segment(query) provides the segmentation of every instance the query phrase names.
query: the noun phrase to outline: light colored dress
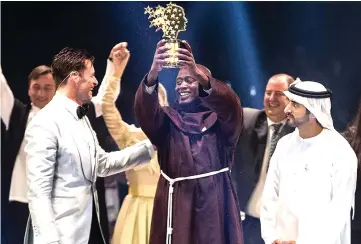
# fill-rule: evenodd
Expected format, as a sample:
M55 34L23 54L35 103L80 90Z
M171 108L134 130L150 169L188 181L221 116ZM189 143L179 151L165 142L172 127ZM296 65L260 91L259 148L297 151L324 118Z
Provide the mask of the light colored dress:
M156 154L149 164L130 170L125 172L129 188L128 194L124 200L117 219L112 238L112 244L148 244L149 238L155 192L160 174L160 169ZM127 147L147 138L143 131L133 125L129 125L123 121L121 116L115 104L116 96L116 90L119 85L119 80L115 77L108 78L109 84L105 92L103 100L103 116L108 129L111 135L120 149Z

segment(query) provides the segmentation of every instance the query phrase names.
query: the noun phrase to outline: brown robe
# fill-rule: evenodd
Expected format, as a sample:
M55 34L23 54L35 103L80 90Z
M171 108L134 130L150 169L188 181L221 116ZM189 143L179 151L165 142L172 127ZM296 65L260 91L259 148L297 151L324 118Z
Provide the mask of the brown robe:
M168 107L159 107L157 89L150 95L145 90L145 84L143 80L136 94L135 107L136 117L141 127L153 144L157 146L159 163L163 172L172 178L188 176L211 172L232 166L235 147L242 128L242 110L238 96L224 83L209 77L212 91L209 95L200 87L200 98L188 106L180 105L175 109ZM173 204L173 226L172 244L243 244L243 238L240 214L237 199L229 171L204 178L178 182L174 183ZM162 175L158 183L154 205L151 229L150 244L161 244L166 242L168 190L169 184Z

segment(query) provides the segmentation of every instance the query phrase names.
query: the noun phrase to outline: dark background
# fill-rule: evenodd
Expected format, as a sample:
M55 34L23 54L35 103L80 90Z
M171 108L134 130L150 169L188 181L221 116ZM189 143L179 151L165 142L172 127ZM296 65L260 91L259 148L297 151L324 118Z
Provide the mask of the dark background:
M360 84L361 80L361 3L355 2L176 2L184 8L188 20L187 31L180 33L179 38L190 41L197 62L208 66L217 79L229 81L240 97L243 105L258 108L263 108L263 95L266 82L275 73L286 73L304 80L312 80L320 82L329 87L333 92L333 115L336 129L342 129L354 115L361 92ZM65 46L85 48L96 57L95 67L98 80L101 81L105 71L106 59L112 47L118 42L127 41L131 52L131 58L123 78L122 92L117 104L127 122L134 123L133 105L134 95L141 79L150 68L156 44L161 38L161 32L155 33L155 28L149 28L148 16L144 14L144 8L148 5L155 8L158 4L165 6L166 2L1 2L1 63L4 74L16 97L25 102L29 101L27 94L27 76L34 67L41 64L50 65L53 56ZM160 76L173 100L174 78L177 70L166 70Z

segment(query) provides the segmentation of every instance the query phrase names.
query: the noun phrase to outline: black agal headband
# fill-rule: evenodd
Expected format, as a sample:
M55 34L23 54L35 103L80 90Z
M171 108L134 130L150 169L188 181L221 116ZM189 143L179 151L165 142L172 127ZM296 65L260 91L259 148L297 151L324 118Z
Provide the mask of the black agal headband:
M295 84L294 84L289 87L288 91L293 94L308 98L331 98L332 96L332 92L330 89L326 88L327 91L314 91L304 90L296 87Z

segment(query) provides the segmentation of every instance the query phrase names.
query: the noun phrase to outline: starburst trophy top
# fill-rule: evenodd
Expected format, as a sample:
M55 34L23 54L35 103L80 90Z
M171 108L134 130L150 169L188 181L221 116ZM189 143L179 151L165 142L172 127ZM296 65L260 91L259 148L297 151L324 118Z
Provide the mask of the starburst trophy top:
M180 42L177 38L180 31L185 31L186 29L187 20L185 16L184 10L182 7L172 3L168 3L166 8L158 5L155 10L149 6L145 8L144 14L149 14L150 24L149 28L153 26L157 28L156 31L163 30L163 37L167 39L166 46L172 48L167 52L172 55L168 60L167 64L162 67L169 68L178 68L178 59L175 55L176 53L176 49L180 46Z

